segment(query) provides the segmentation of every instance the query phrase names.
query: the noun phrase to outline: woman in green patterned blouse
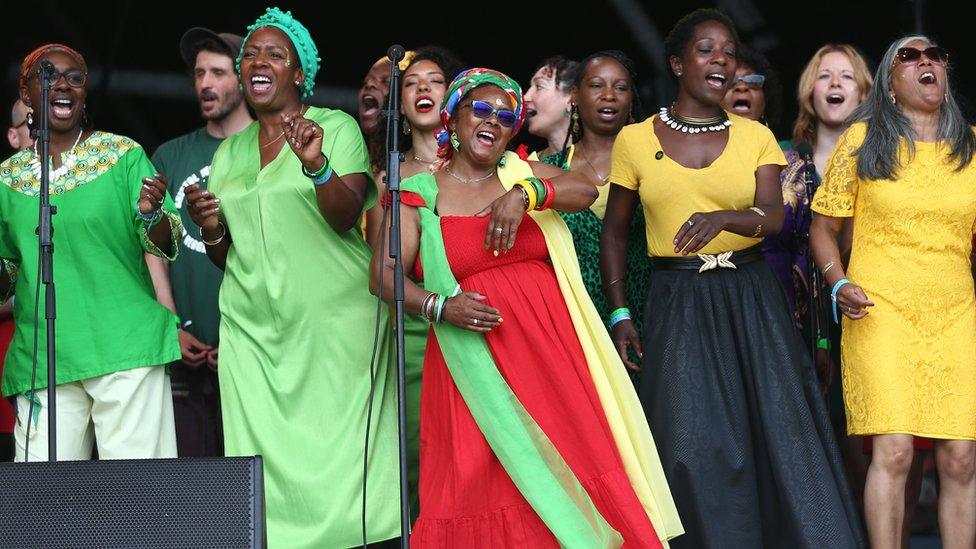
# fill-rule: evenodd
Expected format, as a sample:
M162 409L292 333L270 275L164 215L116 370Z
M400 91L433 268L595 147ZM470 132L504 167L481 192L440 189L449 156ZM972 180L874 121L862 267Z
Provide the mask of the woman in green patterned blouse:
M58 460L90 459L95 441L102 459L177 457L170 382L163 365L180 358L175 316L157 302L142 252L174 260L182 227L173 203L143 149L129 138L85 128L88 68L82 56L67 46L51 44L38 48L24 60L20 77L20 97L31 110L27 121L34 129L40 125L41 101L38 68L43 60L55 66L49 101L50 155L50 203L58 209L52 221L55 256L54 279L57 289L57 354L56 375ZM35 300L38 281L38 220L41 162L36 148L19 152L0 164L0 295L15 294L16 332L6 357L2 393L16 398L18 420L15 432L18 459L41 460L47 458L47 435L46 364L44 352L38 358L36 383L32 378L35 310L45 307L44 295ZM42 322L37 329L39 341L45 341L45 326Z

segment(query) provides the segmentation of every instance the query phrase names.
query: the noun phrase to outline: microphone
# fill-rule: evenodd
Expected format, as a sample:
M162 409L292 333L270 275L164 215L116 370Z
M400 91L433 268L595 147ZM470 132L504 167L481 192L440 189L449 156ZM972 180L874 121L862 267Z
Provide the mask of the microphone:
M798 154L804 162L809 163L813 162L813 151L812 146L808 143L800 143L795 149Z
M52 78L55 73L55 68L52 62L46 59L45 59L40 62L38 72L49 79Z
M388 50L387 54L392 63L396 64L403 59L405 55L405 51L404 47L398 44L393 44Z

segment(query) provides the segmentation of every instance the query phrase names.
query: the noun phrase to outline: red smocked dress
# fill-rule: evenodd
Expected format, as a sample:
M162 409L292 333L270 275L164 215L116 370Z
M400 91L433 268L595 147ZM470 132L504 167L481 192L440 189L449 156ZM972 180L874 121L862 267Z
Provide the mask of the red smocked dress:
M475 291L487 297L487 303L502 312L503 324L485 335L493 360L519 400L556 447L607 522L624 537L626 547L662 547L657 536L626 475L549 257L543 233L528 216L522 221L514 248L496 257L483 247L488 217L441 217L447 259L463 291ZM558 547L555 538L521 494L488 445L453 382L432 330L425 355L421 402L420 451L420 512L410 540L413 546L445 548ZM403 193L404 204L416 205L422 199L410 193ZM418 260L414 274L422 280L422 268Z

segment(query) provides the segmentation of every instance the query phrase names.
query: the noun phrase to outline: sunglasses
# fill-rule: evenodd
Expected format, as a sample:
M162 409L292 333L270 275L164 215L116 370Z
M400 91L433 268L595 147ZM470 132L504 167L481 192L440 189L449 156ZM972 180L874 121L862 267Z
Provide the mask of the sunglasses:
M751 88L761 88L763 85L766 77L761 74L745 74L741 75L736 75L731 82L731 87L734 87L737 83L741 81Z
M51 80L51 86L55 84L63 77L65 78L69 86L76 88L80 88L84 86L87 80L88 74L81 70L74 69L63 72L55 71Z
M905 64L918 62L923 54L932 62L944 65L948 62L948 52L942 47L932 46L922 50L912 47L904 47L898 49L895 56L898 61Z
M507 109L497 109L487 102L478 100L474 100L468 105L464 105L461 107L470 107L474 115L480 119L487 119L494 114L499 124L504 127L511 128L516 124L518 118L514 111Z

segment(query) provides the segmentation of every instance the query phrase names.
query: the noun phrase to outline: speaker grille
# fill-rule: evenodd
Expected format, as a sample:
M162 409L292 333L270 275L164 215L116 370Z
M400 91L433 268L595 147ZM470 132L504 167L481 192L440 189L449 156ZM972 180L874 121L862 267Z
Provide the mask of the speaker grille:
M196 458L149 460L117 460L14 464L0 464L0 548L165 548L169 549L232 548L236 549L263 546L263 495L260 458Z

